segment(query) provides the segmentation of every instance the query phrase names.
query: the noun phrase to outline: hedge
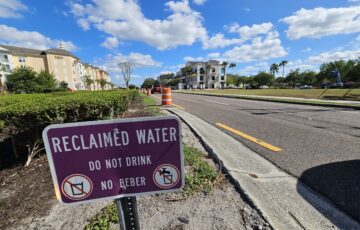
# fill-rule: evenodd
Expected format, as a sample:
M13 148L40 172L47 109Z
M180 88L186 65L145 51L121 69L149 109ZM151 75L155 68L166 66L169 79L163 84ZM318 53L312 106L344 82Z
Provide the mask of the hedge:
M96 120L111 119L121 114L127 110L129 103L137 98L137 91L133 90L119 90L115 91L102 91L90 92L90 91L71 93L32 94L12 95L0 96L0 128L10 130L12 135L18 139L21 143L17 142L17 145L31 145L36 141L41 140L41 134L43 129L50 124ZM21 136L20 138L15 136ZM28 143L22 143L24 141Z

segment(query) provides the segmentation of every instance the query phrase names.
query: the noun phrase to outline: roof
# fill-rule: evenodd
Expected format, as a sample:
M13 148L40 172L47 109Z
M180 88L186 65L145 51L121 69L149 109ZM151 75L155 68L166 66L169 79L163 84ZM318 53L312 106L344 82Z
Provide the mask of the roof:
M5 53L12 53L10 51L4 48L0 47L0 52Z
M0 45L0 47L5 49L9 51L14 54L21 55L25 55L35 56L39 56L43 55L43 51L41 50L25 48L12 46L4 45Z
M4 45L0 45L0 48L3 48L7 50L16 55L38 56L42 56L48 54L59 55L66 56L70 56L76 59L80 60L81 59L72 54L68 51L63 49L59 49L55 48L46 50L40 50L27 48L19 47Z
M54 49L49 49L45 51L43 51L47 54L59 55L66 56L70 56L76 59L80 60L81 59L72 54L68 51L63 49L53 48Z

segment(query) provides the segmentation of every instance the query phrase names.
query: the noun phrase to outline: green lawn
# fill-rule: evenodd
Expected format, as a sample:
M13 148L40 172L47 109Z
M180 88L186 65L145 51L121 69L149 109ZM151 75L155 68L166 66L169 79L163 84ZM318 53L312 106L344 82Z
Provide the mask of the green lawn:
M269 96L292 97L305 98L309 98L320 99L318 98L326 99L330 99L339 100L337 99L346 100L353 100L360 101L360 89L327 89L325 92L325 89L247 89L249 90L241 89L226 89L222 90L205 90L185 91L188 92L213 93L220 94L229 94L250 95Z

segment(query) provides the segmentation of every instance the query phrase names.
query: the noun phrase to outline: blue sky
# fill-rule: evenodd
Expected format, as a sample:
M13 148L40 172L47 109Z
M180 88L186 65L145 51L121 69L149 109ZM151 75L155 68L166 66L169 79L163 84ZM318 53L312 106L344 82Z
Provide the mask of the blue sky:
M278 63L283 60L289 61L285 71L298 68L302 70L318 70L320 63L341 59L355 59L360 57L360 0L298 0L294 1L284 0L265 1L261 0L146 0L72 0L62 1L48 0L44 1L32 0L0 0L0 43L12 45L43 49L58 47L60 43L84 61L101 67L107 70L116 84L123 84L118 63L127 60L136 64L131 83L140 85L145 77L155 77L162 73L175 72L189 60L202 60L215 59L234 63L238 66L229 72L245 75L255 74L259 71L267 70L272 63ZM281 70L277 76L282 75Z

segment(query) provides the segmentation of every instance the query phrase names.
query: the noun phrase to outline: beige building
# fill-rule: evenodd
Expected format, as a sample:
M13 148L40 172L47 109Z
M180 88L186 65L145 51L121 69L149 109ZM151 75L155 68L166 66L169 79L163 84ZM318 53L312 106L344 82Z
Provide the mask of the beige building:
M0 62L1 66L6 66L6 72L2 69L0 73L2 82L4 82L7 75L9 75L12 69L22 66L28 66L33 68L37 72L44 70L54 74L57 81L59 82L63 81L67 83L69 88L75 90L86 90L86 85L84 81L84 76L86 75L90 76L94 83L90 90L100 90L101 88L98 83L98 80L102 78L110 82L110 77L106 72L96 67L86 64L81 63L80 59L69 52L61 48L57 49L40 50L17 47L4 45L0 45ZM101 74L101 72L105 72L107 74Z

